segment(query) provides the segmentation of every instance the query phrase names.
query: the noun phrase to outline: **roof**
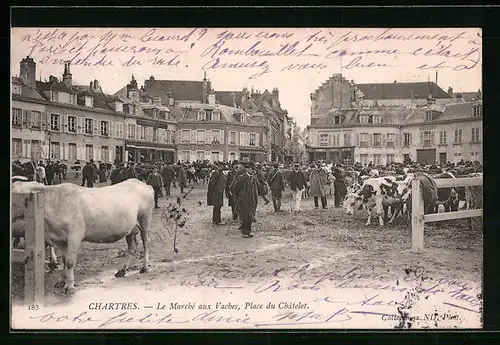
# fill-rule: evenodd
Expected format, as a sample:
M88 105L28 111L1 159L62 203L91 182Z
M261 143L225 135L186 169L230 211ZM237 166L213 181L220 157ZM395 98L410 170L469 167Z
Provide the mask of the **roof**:
M364 95L364 99L426 99L430 93L435 98L451 98L451 96L442 89L434 82L420 82L400 83L397 82L393 83L382 83L360 84L355 85L361 90Z
M165 80L150 80L145 81L144 90L150 97L161 97L162 101L166 103L168 99L168 92L170 92L172 97L178 100L194 100L202 102L203 100L203 81Z
M457 120L464 119L473 118L473 106L481 105L481 102L469 102L465 103L459 102L460 103L449 104L444 107L444 112L439 114L438 116L434 118L434 121L438 120L439 121ZM416 110L406 119L401 123L402 125L419 124L426 122L426 108L422 108Z
M344 116L344 121L339 125L348 125L352 126L360 123L359 118L360 115L381 115L381 124L393 125L397 125L407 117L408 117L409 113L408 109L401 107L372 107L368 109L344 110L333 109L324 117L315 120L311 125L312 127L331 126L340 126L335 124L335 116Z
M240 107L242 104L242 98L243 92L239 91L215 91L215 98L217 103L228 106L232 107L233 105L233 101L232 94L234 94L237 107Z
M477 91L475 92L455 92L455 95L460 94L465 102L470 102L474 100L477 96Z
M65 83L57 80L53 80L53 81L44 82L38 81L36 81L36 88L40 90L46 91L47 90L54 90L68 93L72 94L76 94L77 92L76 91L72 89L67 87Z
M114 110L109 103L113 101L116 96L111 95L100 92L96 92L91 90L90 86L84 85L74 85L72 89L81 95L91 95L94 99L93 103L93 107L96 108L108 110Z
M47 97L34 88L30 88L24 85L23 81L18 77L12 77L12 83L22 85L21 90L21 96L23 97L42 100L46 100L48 98Z

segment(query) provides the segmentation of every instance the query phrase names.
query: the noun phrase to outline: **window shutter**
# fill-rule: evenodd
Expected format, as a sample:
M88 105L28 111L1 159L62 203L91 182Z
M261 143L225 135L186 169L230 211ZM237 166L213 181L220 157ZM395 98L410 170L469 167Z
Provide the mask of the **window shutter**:
M135 128L135 139L138 140L140 139L140 125L137 125Z
M424 143L424 133L422 130L420 133L420 145L421 147Z
M112 138L114 137L113 128L113 124L115 124L111 121L108 121L108 135L111 139Z
M372 147L373 145L373 134L370 133L369 136L369 147Z
M256 146L260 146L260 133L256 133Z
M360 135L358 134L356 134L356 146L358 146L359 148L360 142Z
M239 132L239 146L244 146L245 144L245 133L243 132Z
M401 145L401 136L400 134L396 134L396 144L395 142L396 147L400 147Z
M116 122L115 127L115 137L118 138L119 138L119 129L120 123L118 122Z
M412 138L412 133L409 133L409 142L410 146L413 145Z
M82 125L83 119L79 117L77 117L76 120L76 125L75 123L76 129L76 133L78 134L82 134L83 130L82 129Z
M245 146L249 146L250 140L250 133L245 133Z
M98 161L102 160L101 154L102 146L100 145L96 145L95 156L95 160Z
M382 138L382 147L385 147L386 145L387 139L387 135L384 133L381 134Z
M47 123L48 117L48 113L44 112L46 113L42 113L41 118L41 129L42 131L47 130Z
M223 144L224 146L225 142L225 136L226 132L222 130L220 132L221 144Z
M27 120L28 116L27 114L28 110L24 110L23 108L22 113L22 117L21 121L22 119L21 126L23 127L27 127Z
M194 130L190 130L190 143L196 143L196 131Z
M434 145L435 143L435 132L433 131L431 131L431 138L430 138L431 140L431 144Z
M98 122L100 121L96 120L93 119L92 123L94 128L94 132L93 130L94 135L98 135L99 134L98 129Z

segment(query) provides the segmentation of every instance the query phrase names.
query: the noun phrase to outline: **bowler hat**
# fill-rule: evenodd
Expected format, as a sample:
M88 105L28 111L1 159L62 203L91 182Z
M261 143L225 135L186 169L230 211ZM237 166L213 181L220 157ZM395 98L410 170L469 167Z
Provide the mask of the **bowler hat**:
M232 164L233 166L239 164L238 160L233 160Z

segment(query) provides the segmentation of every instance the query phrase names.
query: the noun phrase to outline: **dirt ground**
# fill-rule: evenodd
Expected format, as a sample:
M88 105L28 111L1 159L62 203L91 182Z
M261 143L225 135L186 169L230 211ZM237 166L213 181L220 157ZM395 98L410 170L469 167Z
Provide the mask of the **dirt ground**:
M206 186L198 186L191 190L180 206L186 209L186 225L177 231L177 254L173 247L174 230L172 224L166 224L159 214L180 195L179 189L173 189L173 196L160 200L161 209L154 211L151 235L151 272L146 274L129 274L124 278L114 278L113 274L124 258L126 247L125 239L112 244L84 243L75 270L78 289L109 286L120 284L146 285L152 289L180 283L196 276L208 266L239 272L244 281L246 271L266 270L272 267L301 267L309 263L312 270L325 271L334 267L357 267L378 275L383 279L394 280L409 268L423 267L428 275L478 282L482 280L482 225L475 220L473 231L468 230L467 221L448 221L425 226L425 253L415 254L411 252L411 232L408 224L401 220L395 225L379 227L375 219L369 227L365 226L365 216L359 212L353 216L347 216L342 208L333 208L333 199L329 197L329 209L314 209L312 197L302 201L302 213L293 216L290 211L291 196L286 191L283 204L284 213L274 213L272 203L267 205L259 198L257 221L254 225L255 238L243 239L237 224L231 220L231 212L226 198L222 213L223 220L228 225L216 226L211 224L212 207L206 207ZM16 301L23 297L23 271L16 263L13 268L13 297ZM57 301L64 297L52 287L61 271L47 272L46 292L48 300ZM129 271L134 272L140 269L142 262L142 243Z

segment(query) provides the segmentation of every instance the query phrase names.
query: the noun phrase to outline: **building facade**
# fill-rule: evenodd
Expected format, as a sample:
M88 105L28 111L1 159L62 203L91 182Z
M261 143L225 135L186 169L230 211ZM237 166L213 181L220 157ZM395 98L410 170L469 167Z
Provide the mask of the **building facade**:
M123 130L126 117L122 110L121 103L109 95L104 94L100 88L97 81L92 82L89 88L72 84L72 78L69 61L65 63L62 81L53 76L49 76L49 81L44 82L35 80L36 70L36 64L31 58L27 57L20 62L20 76L12 78L12 159L21 158L49 159L71 164L78 160L90 160L111 162L115 159L123 160L124 139Z
M416 161L426 164L432 164L436 162L457 162L461 160L482 160L481 130L482 126L482 104L480 91L469 102L451 89L446 93L434 83L355 84L346 80L340 75L334 75L311 95L311 123L307 128L308 133L306 147L310 161L324 160L330 163L340 163L359 162L364 165L370 164L383 165L393 162Z

